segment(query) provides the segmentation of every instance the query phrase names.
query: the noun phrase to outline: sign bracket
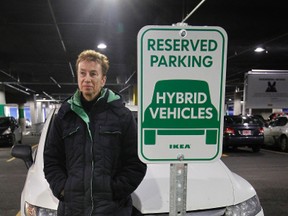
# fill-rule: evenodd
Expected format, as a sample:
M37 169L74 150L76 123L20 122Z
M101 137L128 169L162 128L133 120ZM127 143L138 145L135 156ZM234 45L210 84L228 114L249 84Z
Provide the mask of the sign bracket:
M184 23L197 9L207 0L202 0L188 15L183 19L181 23Z

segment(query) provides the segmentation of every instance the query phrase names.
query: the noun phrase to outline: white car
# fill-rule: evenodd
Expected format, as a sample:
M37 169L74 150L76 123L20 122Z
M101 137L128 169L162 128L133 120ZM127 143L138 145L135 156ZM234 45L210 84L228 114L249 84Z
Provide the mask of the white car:
M266 128L264 128L264 144L268 146L275 146L280 147L281 151L288 152L288 116L286 115L282 115L284 116L279 116L272 120Z
M264 213L254 188L244 179L238 175L230 171L221 160L215 162L207 163L188 164L187 173L187 184L186 215L201 216L264 216ZM53 195L44 176L43 167L43 153L47 132L56 110L52 110L49 115L44 126L39 142L38 149L33 152L30 145L15 145L12 149L12 156L23 159L29 169L27 175L26 181L21 196L21 216L56 216L56 212L58 201ZM170 183L170 164L148 164L147 174L141 184L132 195L134 210L135 215L145 215L149 216L158 215L169 215Z

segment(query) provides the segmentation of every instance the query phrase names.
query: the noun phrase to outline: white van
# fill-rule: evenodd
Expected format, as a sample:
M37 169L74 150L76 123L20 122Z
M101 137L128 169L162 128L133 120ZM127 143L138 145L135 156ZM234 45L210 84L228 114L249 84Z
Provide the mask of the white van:
M187 173L187 186L186 215L191 216L264 216L264 213L254 188L244 179L238 175L230 171L221 160L209 163L188 164ZM43 152L47 134L52 119L57 110L51 110L43 128L38 147L32 152L31 146L21 144L13 146L11 154L17 158L23 159L29 169L21 196L21 216L57 216L57 210L58 200L53 195L44 176L43 167ZM147 174L137 190L132 194L134 210L132 214L149 216L158 215L169 215L170 181L170 164L148 164Z

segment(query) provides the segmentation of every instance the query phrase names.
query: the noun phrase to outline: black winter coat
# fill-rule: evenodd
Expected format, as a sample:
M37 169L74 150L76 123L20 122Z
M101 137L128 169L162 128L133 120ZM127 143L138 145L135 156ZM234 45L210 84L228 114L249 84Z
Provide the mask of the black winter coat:
M88 116L81 106L80 97L80 93L78 90L71 99L63 103L55 118L51 128L50 128L44 151L44 172L47 180L54 195L60 200L66 216L130 215L131 215L132 203L130 194L136 189L143 179L146 172L146 165L139 160L137 153L137 126L134 118L132 114L123 104L119 96L107 89L102 89L101 96L93 106ZM64 189L64 196L60 194Z

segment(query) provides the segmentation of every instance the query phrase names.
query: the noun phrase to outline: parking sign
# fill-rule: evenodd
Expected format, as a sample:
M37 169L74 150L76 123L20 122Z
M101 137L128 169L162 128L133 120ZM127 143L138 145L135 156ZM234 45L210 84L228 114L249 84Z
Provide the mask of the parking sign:
M139 100L138 121L138 154L141 160L146 163L184 163L196 161L211 161L220 158L222 151L222 133L223 123L226 65L227 36L225 31L219 27L164 26L145 26L138 32L138 96Z

